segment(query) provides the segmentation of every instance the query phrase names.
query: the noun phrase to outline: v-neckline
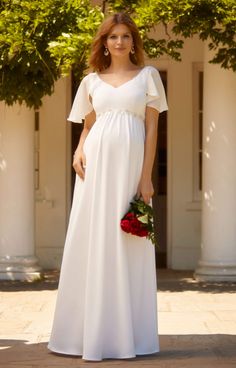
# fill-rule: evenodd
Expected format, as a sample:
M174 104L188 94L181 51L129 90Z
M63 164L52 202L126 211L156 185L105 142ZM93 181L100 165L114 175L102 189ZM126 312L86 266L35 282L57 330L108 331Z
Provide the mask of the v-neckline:
M140 69L138 73L134 76L125 82L120 85L116 87L109 83L103 80L97 72L95 72L95 73L100 81L105 84L114 89L118 89L134 80L139 76L146 67L145 65L142 69Z

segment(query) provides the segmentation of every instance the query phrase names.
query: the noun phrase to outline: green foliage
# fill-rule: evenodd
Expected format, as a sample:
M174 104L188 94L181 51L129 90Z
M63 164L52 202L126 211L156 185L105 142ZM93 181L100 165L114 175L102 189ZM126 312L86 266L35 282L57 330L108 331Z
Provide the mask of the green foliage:
M73 71L76 76L79 72L81 62L86 68L86 62L89 53L92 40L98 27L103 19L103 15L98 8L92 8L80 7L80 13L77 12L76 26L71 27L70 32L63 32L58 36L56 40L49 42L49 46L48 49L51 55L56 61L58 67L63 75L67 75L73 66Z
M172 31L176 34L181 34L186 38L197 34L202 41L208 40L209 48L215 50L215 55L211 61L213 63L219 63L223 68L227 68L236 71L236 10L236 4L235 0L193 0L183 1L183 0L178 3L182 9L182 14L179 10L174 20L174 25Z
M92 39L104 16L103 11L107 13L119 11L125 11L131 14L138 25L144 44L144 49L149 57L154 58L166 55L176 60L181 60L181 50L185 39L194 35L198 35L200 39L205 40L209 43L209 48L215 50L214 59L210 62L219 63L222 67L236 70L236 42L235 38L236 20L236 4L234 0L107 0L102 2L101 8L92 6L90 0L48 0L44 1L36 0L0 0L0 100L5 100L7 104L25 101L28 106L37 108L41 105L43 96L52 94L55 81L62 75L66 75L72 69L79 82L87 66L87 59ZM158 26L163 28L162 36L157 39L152 38L151 33L149 33Z
M48 0L45 2L38 0L14 0L10 1L4 0L0 4L0 100L5 100L8 105L12 104L16 101L20 103L25 101L28 106L38 108L41 104L42 97L46 94L50 95L53 91L54 82L58 79L63 72L73 65L75 67L81 64L84 69L84 62L87 50L96 29L101 20L101 14L99 10L91 6L89 0ZM55 52L56 46L58 45L56 55Z
M181 55L180 50L183 46L183 39L198 35L201 40L207 40L209 44L209 48L215 50L215 55L210 62L218 63L225 68L236 70L236 40L235 36L236 26L236 0L147 0L132 1L122 0L117 1L108 1L109 5L109 12L113 9L118 11L124 10L133 15L142 35L144 43L145 50L149 57L158 57L161 55L166 54L176 60L181 60ZM166 37L156 40L149 37L149 32L158 25L162 26Z

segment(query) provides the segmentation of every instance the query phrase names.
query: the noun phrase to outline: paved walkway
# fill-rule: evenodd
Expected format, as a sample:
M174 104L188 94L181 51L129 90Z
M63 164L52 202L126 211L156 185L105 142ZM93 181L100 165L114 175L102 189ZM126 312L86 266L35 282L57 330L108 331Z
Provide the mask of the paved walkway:
M87 362L78 357L59 356L48 351L46 347L50 332L55 303L58 274L51 272L46 274L45 281L32 284L4 281L0 282L0 368L62 368L71 367L75 368L84 367L90 368L95 366L107 368L114 367L125 368L130 367L159 368L189 368L236 367L236 284L214 284L198 283L193 280L191 272L178 272L158 270L158 312L161 353L148 356L140 356L136 358L127 360L105 360L101 362Z

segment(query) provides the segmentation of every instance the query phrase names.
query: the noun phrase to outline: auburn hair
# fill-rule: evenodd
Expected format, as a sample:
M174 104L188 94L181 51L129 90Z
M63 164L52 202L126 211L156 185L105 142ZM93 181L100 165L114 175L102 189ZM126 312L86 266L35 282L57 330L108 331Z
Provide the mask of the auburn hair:
M105 56L104 53L105 48L104 44L109 34L114 26L118 24L122 24L126 25L129 29L132 35L135 54L130 53L130 59L133 64L140 66L144 66L144 60L143 45L142 40L140 36L139 31L135 23L128 14L120 12L121 13L116 13L108 17L103 21L98 30L94 38L91 48L91 52L89 60L89 65L96 71L100 71L104 70L110 66L111 60L111 55Z

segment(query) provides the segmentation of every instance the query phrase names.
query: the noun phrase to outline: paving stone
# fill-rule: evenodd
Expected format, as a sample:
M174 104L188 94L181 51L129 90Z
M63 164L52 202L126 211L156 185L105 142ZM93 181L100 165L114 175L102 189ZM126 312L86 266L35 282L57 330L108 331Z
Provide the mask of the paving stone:
M95 366L99 368L119 367L124 368L132 367L163 368L210 368L214 367L225 368L236 368L236 284L204 283L199 283L194 280L191 272L158 270L158 316L161 353L147 356L139 356L133 359L121 360L108 359L101 362L91 362L82 360L81 357L76 357L54 354L47 349L47 344L50 334L57 292L58 272L46 272L44 281L33 284L28 283L3 281L0 285L0 368L78 368L82 367L91 368Z

